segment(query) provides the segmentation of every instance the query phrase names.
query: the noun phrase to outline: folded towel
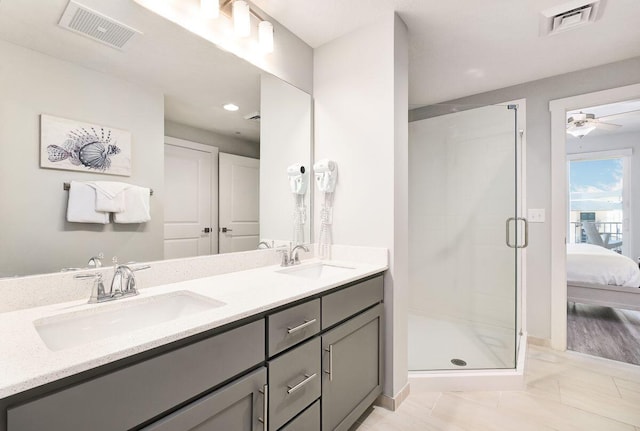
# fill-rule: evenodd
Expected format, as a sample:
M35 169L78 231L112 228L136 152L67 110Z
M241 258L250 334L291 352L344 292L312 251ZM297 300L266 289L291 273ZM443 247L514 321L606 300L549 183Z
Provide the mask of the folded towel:
M126 209L124 196L123 192L131 186L130 184L119 182L98 181L94 182L89 182L86 184L93 186L96 190L96 202L95 207L96 211L108 212L112 212L116 213L124 211Z
M136 186L131 186L123 191L124 198L125 210L114 214L114 223L143 223L150 220L150 189Z
M70 185L67 213L67 221L71 222L86 223L94 223L105 224L109 223L109 213L103 212L99 212L95 210L96 194L96 190L91 186L83 182L72 181Z

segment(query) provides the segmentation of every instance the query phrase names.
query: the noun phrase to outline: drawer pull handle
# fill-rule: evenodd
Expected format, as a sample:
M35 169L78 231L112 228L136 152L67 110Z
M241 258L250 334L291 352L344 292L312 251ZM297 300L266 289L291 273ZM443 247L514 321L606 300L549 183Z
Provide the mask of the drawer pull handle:
M263 386L263 390L259 391L263 396L263 417L258 417L258 421L262 423L263 425L263 431L268 431L268 385L266 384Z
M324 350L329 353L329 368L328 370L324 370L325 373L329 375L329 380L332 381L333 379L333 372L332 374L333 366L333 345L328 345L330 346Z
M304 320L304 323L292 328L290 327L287 328L287 334L291 334L298 331L303 329L315 323L316 323L317 319L313 318L315 319L309 320Z
M298 390L308 383L316 377L317 377L317 373L315 373L311 375L305 374L305 379L303 380L299 383L293 386L286 386L288 387L287 394L291 394L296 391Z

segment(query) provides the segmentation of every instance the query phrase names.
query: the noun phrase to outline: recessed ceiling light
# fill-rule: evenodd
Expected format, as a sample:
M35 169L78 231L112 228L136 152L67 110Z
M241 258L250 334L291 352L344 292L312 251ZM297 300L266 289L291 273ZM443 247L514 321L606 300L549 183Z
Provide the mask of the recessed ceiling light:
M235 111L239 110L239 107L237 105L230 103L223 105L223 108L226 110L231 111Z

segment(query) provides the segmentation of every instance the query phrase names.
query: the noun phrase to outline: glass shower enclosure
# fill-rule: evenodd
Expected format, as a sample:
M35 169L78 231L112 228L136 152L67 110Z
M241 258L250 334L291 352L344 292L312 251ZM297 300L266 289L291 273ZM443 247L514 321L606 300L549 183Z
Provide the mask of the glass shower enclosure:
M515 369L521 327L520 270L522 248L527 246L527 226L520 207L521 154L516 105L492 105L481 107L459 106L436 106L434 110L451 112L409 123L409 220L410 237L409 252L410 309L409 318L409 370L416 371L467 369Z

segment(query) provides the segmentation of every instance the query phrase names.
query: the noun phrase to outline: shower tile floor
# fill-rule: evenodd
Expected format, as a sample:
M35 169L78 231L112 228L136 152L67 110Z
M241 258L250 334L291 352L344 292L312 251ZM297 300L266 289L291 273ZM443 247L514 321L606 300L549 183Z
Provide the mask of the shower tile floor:
M486 325L473 324L469 322L441 319L415 314L409 314L408 324L409 370L487 369L506 368L514 368L515 356L515 338L514 329L508 329ZM462 359L468 364L462 367L451 364L451 359Z
M412 388L410 395L394 413L376 406L365 413L351 431L537 431L640 431L640 367L572 352L560 352L530 344L528 348L525 375L526 389L521 391L451 392L421 392Z

